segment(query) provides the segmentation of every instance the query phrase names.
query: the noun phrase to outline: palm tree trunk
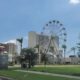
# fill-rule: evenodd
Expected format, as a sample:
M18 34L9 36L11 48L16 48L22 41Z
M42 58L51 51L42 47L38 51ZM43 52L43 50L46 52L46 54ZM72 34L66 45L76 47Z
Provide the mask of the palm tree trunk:
M74 57L75 55L75 49L74 51Z
M66 49L64 49L64 64L66 59L65 60L66 55L65 57L66 51Z

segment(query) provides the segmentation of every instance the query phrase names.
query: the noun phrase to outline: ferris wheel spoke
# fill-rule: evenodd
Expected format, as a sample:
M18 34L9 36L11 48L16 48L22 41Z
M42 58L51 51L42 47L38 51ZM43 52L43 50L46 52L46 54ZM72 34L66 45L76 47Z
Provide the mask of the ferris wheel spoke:
M50 47L51 43L50 40L52 39L54 43L53 43L54 44L53 47L55 47L55 50L58 51L58 49L60 49L62 47L62 44L65 44L67 40L67 32L66 32L66 28L63 25L62 23L60 23L60 21L57 20L52 20L52 21L50 21L43 27L43 29L41 33L42 36L44 37L42 39L40 39L40 42L42 42L40 43L43 47L44 50L46 49L46 51L48 51L47 49ZM58 48L58 46L60 47ZM52 38L53 38L53 39Z

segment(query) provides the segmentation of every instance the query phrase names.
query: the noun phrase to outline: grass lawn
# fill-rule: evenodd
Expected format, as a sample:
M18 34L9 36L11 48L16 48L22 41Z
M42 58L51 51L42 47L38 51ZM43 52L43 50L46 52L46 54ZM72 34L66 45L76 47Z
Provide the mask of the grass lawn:
M44 71L52 73L64 74L71 75L80 76L80 66L76 65L72 66L68 66L64 65L65 66L60 65L62 66L58 65L60 66L54 66L53 64L53 67L35 67L30 70L39 71Z
M42 75L32 74L21 72L17 72L12 70L14 69L10 70L12 69L8 70L0 70L0 76L5 76L6 77L13 78L15 80L78 80L76 79L63 78L59 77L47 76Z

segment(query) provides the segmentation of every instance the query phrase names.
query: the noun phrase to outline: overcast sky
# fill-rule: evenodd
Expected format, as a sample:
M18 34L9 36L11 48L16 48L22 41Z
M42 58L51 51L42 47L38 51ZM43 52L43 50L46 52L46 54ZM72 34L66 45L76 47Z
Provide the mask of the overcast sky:
M68 36L67 39L68 48L69 47L75 46L76 42L77 40L78 42L78 37L80 33L80 0L0 0L0 42L4 42L15 39L19 37L23 37L25 38L24 43L23 47L24 46L27 46L27 36L29 31L32 31L41 32L43 27L49 20L53 20L54 19L58 20L64 24L64 27L66 27Z

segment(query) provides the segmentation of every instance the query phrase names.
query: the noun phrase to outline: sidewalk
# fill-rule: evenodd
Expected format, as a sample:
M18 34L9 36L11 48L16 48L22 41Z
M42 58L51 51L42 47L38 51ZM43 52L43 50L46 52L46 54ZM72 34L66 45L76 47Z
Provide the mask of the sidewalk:
M8 68L20 68L22 66L20 65L15 65L11 66L8 66Z
M2 76L0 76L0 80L14 80L14 79Z
M68 75L59 74L49 73L45 72L47 73L43 72L31 71L19 70L14 70L17 71L23 72L36 74L45 75L52 76L63 77L68 78L79 79L80 80L80 77Z

